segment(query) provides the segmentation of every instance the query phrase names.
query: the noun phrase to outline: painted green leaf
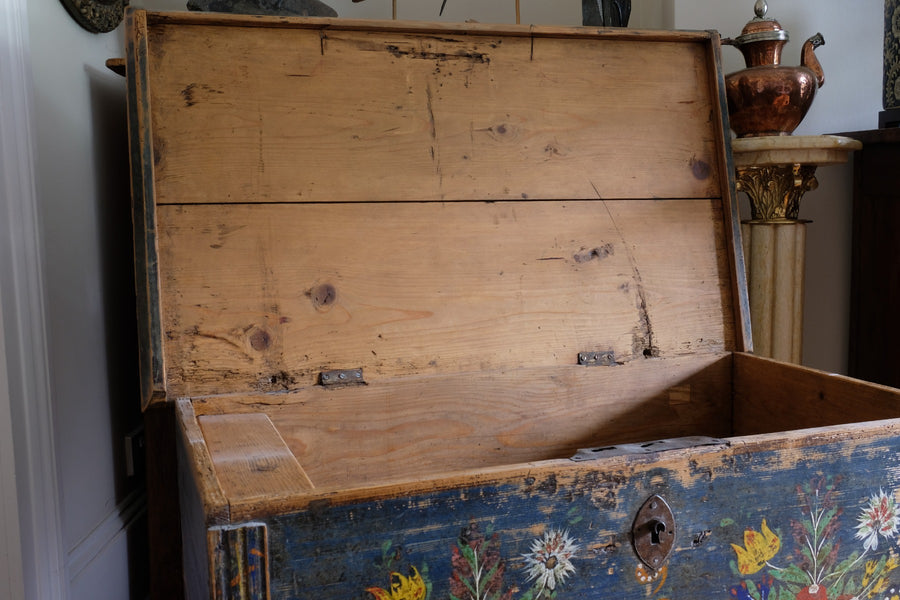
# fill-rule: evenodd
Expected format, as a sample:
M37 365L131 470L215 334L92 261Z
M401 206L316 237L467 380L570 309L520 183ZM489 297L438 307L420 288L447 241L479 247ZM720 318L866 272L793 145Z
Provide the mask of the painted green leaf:
M792 565L783 569L770 571L770 574L779 581L793 583L804 585L808 585L810 582L809 576L801 569L796 565Z

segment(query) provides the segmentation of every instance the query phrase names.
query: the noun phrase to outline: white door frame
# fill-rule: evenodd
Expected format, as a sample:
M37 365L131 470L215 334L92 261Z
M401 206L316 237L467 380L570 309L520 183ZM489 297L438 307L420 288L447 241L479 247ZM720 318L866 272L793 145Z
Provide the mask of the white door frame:
M34 137L31 112L32 87L27 9L27 0L0 0L0 300L0 351L6 377L0 380L0 394L10 402L0 404L0 436L6 427L12 430L15 472L8 466L8 443L0 447L5 458L0 465L0 484L3 490L16 490L17 503L3 498L0 531L7 539L0 542L13 550L15 533L20 538L21 558L13 568L22 570L19 580L26 599L65 599L68 595L60 517L61 501L55 460L47 330L45 322L41 235L35 179Z
M21 554L21 540L19 530L19 515L15 475L14 448L12 437L13 428L10 407L10 397L6 364L5 341L3 333L3 320L0 318L0 596L12 600L24 599L24 587ZM2 302L0 302L0 317L3 317Z

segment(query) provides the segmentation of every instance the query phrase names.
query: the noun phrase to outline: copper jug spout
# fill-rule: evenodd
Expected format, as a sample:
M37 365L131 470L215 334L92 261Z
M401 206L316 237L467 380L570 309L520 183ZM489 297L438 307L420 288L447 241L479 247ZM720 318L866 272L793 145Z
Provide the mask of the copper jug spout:
M815 74L818 86L821 87L825 84L825 78L823 70L815 54L815 49L825 44L825 40L821 33L817 33L805 42L802 48L801 55L801 66L808 68Z

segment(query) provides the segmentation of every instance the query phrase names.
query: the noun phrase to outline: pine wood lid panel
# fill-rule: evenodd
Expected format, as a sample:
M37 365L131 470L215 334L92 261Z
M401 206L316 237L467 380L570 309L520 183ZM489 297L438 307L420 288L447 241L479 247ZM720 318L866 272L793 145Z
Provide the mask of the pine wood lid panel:
M735 347L721 212L715 202L698 200L553 202L309 204L162 206L158 212L163 320L169 395L192 396L229 392L278 391L314 385L321 371L362 367L367 379L575 364L581 351L613 351L616 361L644 360L648 357L720 352Z
M616 362L743 349L748 340L730 181L716 34L594 30L588 29L257 18L131 11L128 18L133 170L138 268L146 268L142 333L146 338L144 403L174 397L292 390L315 384L323 370L362 368L367 379L573 365L580 352L611 352Z
M687 43L681 37L644 43L612 36L532 37L521 27L513 37L465 28L440 33L341 29L338 22L325 29L196 25L178 26L164 23L153 26L148 43L157 203L313 202L454 200L721 197L720 138L710 41Z

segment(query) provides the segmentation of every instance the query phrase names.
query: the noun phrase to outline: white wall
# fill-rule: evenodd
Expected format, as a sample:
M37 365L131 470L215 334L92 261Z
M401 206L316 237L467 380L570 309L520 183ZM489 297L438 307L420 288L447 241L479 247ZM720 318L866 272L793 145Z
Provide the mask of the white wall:
M443 14L439 15L442 0L397 0L397 15L399 19L451 22L459 22L471 19L486 23L514 23L516 18L515 0L447 0ZM581 0L520 0L521 23L530 24L581 25ZM672 20L672 0L633 0L631 26L649 28L668 28ZM393 4L391 0L370 0L355 2L348 0L323 0L344 18L391 19ZM187 0L132 0L131 5L156 10L183 10Z
M43 263L43 282L58 485L61 501L59 518L65 583L70 599L129 598L129 536L140 537L143 481L125 478L123 436L140 423L136 379L137 350L135 341L124 79L105 69L105 59L122 55L121 34L93 35L76 24L58 0L27 0L32 75L37 191Z

